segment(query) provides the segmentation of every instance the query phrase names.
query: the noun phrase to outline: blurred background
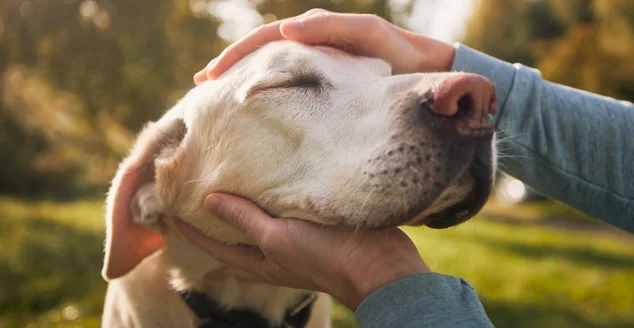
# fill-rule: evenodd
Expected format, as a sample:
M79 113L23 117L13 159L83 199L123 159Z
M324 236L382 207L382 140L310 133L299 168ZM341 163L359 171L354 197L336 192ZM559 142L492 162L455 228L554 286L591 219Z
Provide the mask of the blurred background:
M103 202L108 183L139 128L149 120L156 119L192 87L192 75L230 43L260 24L300 14L315 6L341 12L374 13L404 27L448 42L459 41L498 58L537 67L546 79L620 99L634 101L634 0L305 0L2 0L0 7L0 327L98 327L106 284L100 277L104 231ZM406 228L432 270L467 278L478 291L490 317L496 327L634 327L634 237L600 223L562 205L536 195L515 179L501 178L496 196L477 219L445 232ZM354 327L353 313L335 304L335 327Z

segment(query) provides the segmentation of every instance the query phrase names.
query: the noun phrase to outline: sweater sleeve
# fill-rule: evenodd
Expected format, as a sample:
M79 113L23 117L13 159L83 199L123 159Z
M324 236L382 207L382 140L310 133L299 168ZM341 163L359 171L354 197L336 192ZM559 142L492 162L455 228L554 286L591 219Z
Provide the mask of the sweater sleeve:
M404 278L380 288L363 301L358 307L355 314L357 322L360 328L450 327L460 328L473 327L493 327L486 314L472 286L463 279L436 273L424 273Z
M589 215L634 233L634 104L596 95L543 80L539 71L517 64L513 65L481 53L458 43L452 70L476 73L486 77L495 84L498 94L498 113L492 117L498 137L499 166L505 172L521 180L537 192L565 203Z

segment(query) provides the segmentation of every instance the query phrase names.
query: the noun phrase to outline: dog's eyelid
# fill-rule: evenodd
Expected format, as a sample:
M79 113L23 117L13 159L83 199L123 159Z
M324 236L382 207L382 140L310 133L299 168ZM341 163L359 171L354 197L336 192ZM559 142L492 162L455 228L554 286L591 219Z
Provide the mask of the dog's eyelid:
M275 79L276 81L268 80L257 83L250 87L246 94L246 99L256 94L270 89L283 88L312 88L317 89L330 87L332 85L321 73L312 71L310 72L299 72L285 71L286 75L283 79Z
M289 86L321 86L324 82L324 78L321 74L315 73L293 73L291 80L288 81Z

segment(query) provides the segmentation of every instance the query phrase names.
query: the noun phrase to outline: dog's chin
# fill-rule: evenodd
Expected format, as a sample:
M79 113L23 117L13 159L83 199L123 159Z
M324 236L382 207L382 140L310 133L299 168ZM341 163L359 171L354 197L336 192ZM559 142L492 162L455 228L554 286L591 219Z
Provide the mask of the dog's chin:
M383 219L374 221L378 224L370 224L371 228L379 229L396 227L400 225L419 226L423 225L433 229L446 229L464 223L476 215L486 203L491 193L493 184L493 172L494 168L493 161L489 158L484 159L476 154L473 159L456 177L453 182L444 188L433 201L424 201L419 204L410 207L409 215L398 217L391 216L388 220Z
M451 227L467 221L478 213L484 204L488 196L484 196L477 191L478 187L474 187L469 196L458 203L451 206L436 213L431 214L424 218L422 224L430 228L437 229L443 229Z
M445 229L466 222L477 214L487 202L492 190L493 178L491 165L484 165L475 161L461 173L457 175L462 179L455 179L462 184L450 185L440 192L438 197L429 203L423 202L410 207L403 215L399 216L391 212L376 211L376 217L372 218L364 217L356 217L352 219L341 219L346 216L331 216L326 224L350 226L372 229L387 229L403 225L412 226L419 226L423 225L435 229Z
M468 173L473 178L475 182L471 190L465 198L450 206L435 213L430 214L423 219L421 223L429 228L438 229L443 229L455 226L467 221L477 214L483 207L486 203L492 191L493 179L493 173L492 175L493 166L491 162L482 162L476 157L468 169Z

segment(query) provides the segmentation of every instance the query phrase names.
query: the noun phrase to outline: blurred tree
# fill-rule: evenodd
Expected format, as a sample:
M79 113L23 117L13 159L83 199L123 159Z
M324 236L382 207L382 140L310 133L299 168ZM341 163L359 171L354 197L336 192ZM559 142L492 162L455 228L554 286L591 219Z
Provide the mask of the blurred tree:
M630 57L634 49L634 1L626 0L481 0L469 22L464 42L493 56L512 62L519 62L540 69L545 79L619 99L634 100L634 66Z
M374 13L392 21L394 15L403 16L411 7L411 1L400 1L399 11L394 11L389 0L326 1L240 0L178 0L166 1L142 0L4 0L0 8L0 163L0 193L19 193L29 195L51 194L58 195L67 191L84 192L91 189L102 190L112 176L117 163L125 154L134 134L146 121L157 118L193 86L192 75L218 53L239 34L233 33L242 22L250 18L252 24L247 29L272 20L300 14L315 6L337 11Z

